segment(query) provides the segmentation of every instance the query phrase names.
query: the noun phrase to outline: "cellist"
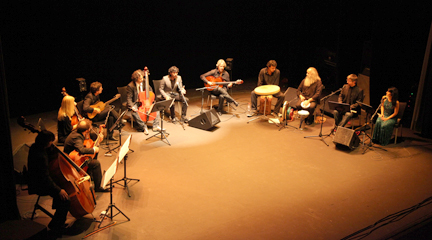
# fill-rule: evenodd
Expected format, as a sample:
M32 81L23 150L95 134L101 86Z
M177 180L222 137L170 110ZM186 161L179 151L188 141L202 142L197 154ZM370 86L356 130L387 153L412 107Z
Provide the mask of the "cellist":
M81 155L88 154L95 154L94 158L88 163L88 168L87 172L90 176L94 182L96 192L108 192L109 190L101 188L102 175L100 163L97 159L97 154L99 151L99 147L95 146L91 148L84 147L84 143L85 137L89 133L92 126L92 122L88 119L84 119L78 123L77 129L70 134L66 139L64 145L64 153L69 154L75 150Z
M144 78L145 74L143 70L139 69L133 72L131 76L131 82L127 86L127 102L128 108L132 111L132 115L136 123L135 125L138 132L143 132L147 135L149 134L148 129L146 123L141 118L138 113L139 93L145 91L145 87L143 86ZM156 117L153 121L153 126L152 128L154 132L161 131L159 126L160 118L160 114L158 111ZM150 85L148 91L153 92L153 91Z
M49 230L49 235L53 237L54 239L61 236L63 232L66 219L71 203L68 195L66 191L57 185L51 177L49 171L49 162L55 159L50 159L53 141L55 140L55 135L51 132L43 129L37 136L34 143L30 148L28 158L28 169L29 179L28 186L30 194L45 195L50 195L53 199L52 209L56 209L54 216L48 225Z

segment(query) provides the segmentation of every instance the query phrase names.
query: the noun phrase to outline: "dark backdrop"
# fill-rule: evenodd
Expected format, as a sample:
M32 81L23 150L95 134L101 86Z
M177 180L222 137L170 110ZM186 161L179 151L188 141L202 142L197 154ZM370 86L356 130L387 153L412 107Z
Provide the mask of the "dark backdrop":
M2 38L11 116L25 115L58 109L61 99L60 90L64 85L70 94L80 98L77 77L85 78L88 85L95 80L104 84L103 102L109 99L117 92L116 87L126 85L130 80L130 75L134 70L148 66L151 79L158 79L167 74L167 69L174 64L179 68L187 88L202 87L199 75L215 67L217 59L233 58L233 79L255 80L260 69L271 59L276 59L283 78L288 79L287 86L297 87L309 66L316 66L327 89L334 90L342 86L348 74L362 72L365 67L371 67L371 103L375 102L391 84L407 90L418 81L429 23L422 18L408 21L405 15L412 16L402 7L396 7L398 16L389 20L382 13L378 14L372 5L346 3L342 0L331 3L312 3L305 1L230 1L207 3L192 1L161 3L154 1L134 1L120 4L113 1L100 1L93 3L54 1L40 3L4 3L1 10L2 22Z

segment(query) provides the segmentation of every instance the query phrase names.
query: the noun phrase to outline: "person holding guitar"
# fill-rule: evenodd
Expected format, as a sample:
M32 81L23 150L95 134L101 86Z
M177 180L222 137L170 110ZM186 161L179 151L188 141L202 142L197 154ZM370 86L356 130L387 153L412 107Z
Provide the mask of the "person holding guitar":
M109 130L117 120L120 116L115 110L108 107L104 107L104 109L100 109L102 108L93 106L98 103L101 103L99 95L103 92L102 84L99 82L93 82L90 86L90 91L85 97L83 104L83 111L87 113L93 121L101 121L105 120L110 110L110 114L108 118L107 125L107 129ZM108 139L112 140L117 141L118 139L114 137L112 132L108 132L108 137ZM110 102L120 97L120 95L116 95L115 99L108 101Z
M140 103L139 94L145 91L148 92L153 92L151 86L147 84L149 88L148 90L145 90L144 81L144 76L146 75L144 71L140 69L133 71L131 77L132 81L128 84L126 89L127 93L127 102L128 108L132 110L132 116L136 122L136 126L138 132L143 132L148 136L148 129L146 124L140 116L138 112ZM159 124L160 118L160 114L158 111L153 121L153 128L152 126L153 131L161 131Z
M96 192L108 192L108 190L101 188L102 174L100 163L97 159L97 154L99 151L99 147L95 146L91 148L84 147L85 136L88 135L92 126L92 122L88 119L84 119L78 123L77 129L74 131L72 131L66 139L64 145L64 152L69 155L72 151L76 150L80 155L94 154L94 158L88 162L88 169L87 171L90 176L94 182Z
M50 156L54 156L52 153L52 147L55 136L51 131L43 130L35 137L35 143L30 148L28 156L28 172L29 176L28 187L30 194L49 195L53 198L53 203L52 208L56 210L52 219L48 225L49 229L49 236L55 239L62 236L62 232L64 231L64 227L70 207L71 203L68 193L57 184L50 175L49 162L55 160Z
M222 115L222 112L225 98L228 102L235 104L233 105L238 106L238 102L233 99L229 94L227 90L227 88L231 88L234 82L231 82L230 81L230 77L228 72L224 70L226 66L226 62L222 59L219 59L216 65L217 68L209 71L205 73L200 76L201 80L206 84L211 86L216 84L215 83L215 82L209 81L207 78L211 76L216 79L216 83L220 81L225 82L230 82L228 85L219 86L215 88L211 91L211 94L216 96L219 97L219 103L218 110L217 110L219 115Z
M274 85L279 86L280 76L280 70L276 68L277 64L275 60L271 60L267 62L266 68L262 68L259 73L257 87L264 85ZM284 95L283 93L280 91L272 96L278 99L273 111L273 115L277 117L280 111L280 109L284 101ZM251 93L251 113L252 114L248 116L251 116L255 114L257 110L257 95L254 90Z
M182 78L178 75L179 69L175 66L171 66L168 70L169 75L164 76L162 79L159 90L163 97L167 100L174 98L176 102L177 100L182 102L181 122L186 123L189 121L186 117L188 104L187 104L188 98L184 97L184 95L186 92L182 83ZM175 115L175 104L173 104L170 109L171 118L173 123L177 122Z

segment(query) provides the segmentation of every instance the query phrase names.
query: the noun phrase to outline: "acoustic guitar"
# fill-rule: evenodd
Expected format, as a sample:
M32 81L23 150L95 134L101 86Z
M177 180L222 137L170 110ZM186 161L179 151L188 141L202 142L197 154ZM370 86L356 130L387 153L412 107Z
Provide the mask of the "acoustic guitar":
M99 101L92 105L90 105L90 107L95 108L99 108L101 112L105 109L105 107L119 98L120 98L121 95L120 94L116 94L113 98L105 103L101 101ZM97 114L94 110L92 113L87 113L89 119L93 119Z
M220 77L216 78L213 76L207 76L206 79L207 81L212 82L216 85L211 85L206 83L204 84L207 89L207 90L211 91L217 88L218 87L223 87L224 85L228 85L232 83L233 84L242 84L243 82L243 80L239 79L235 81L225 81Z

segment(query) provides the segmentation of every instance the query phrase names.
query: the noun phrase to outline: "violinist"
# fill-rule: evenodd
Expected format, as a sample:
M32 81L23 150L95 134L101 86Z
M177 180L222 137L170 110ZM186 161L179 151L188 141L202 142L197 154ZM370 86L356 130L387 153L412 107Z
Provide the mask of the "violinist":
M75 150L81 155L88 154L95 154L94 158L89 161L88 165L88 169L87 171L91 178L94 182L96 192L108 192L109 190L101 188L102 175L100 163L97 159L97 154L99 151L99 147L95 146L91 148L84 147L85 136L88 136L93 123L89 119L84 119L78 123L76 131L72 131L66 139L64 145L64 153L69 154Z
M55 136L52 132L43 129L37 136L34 143L30 148L28 156L28 167L29 181L28 186L30 194L49 195L53 198L53 203L52 208L57 210L56 211L52 219L48 225L49 230L49 235L54 238L61 237L67 216L71 203L67 192L56 184L50 175L49 168L49 163L52 159L48 156L54 156L50 153L52 150L52 146Z
M141 118L138 113L139 93L145 91L145 87L143 86L144 78L145 74L143 70L139 69L133 72L131 76L131 82L127 86L127 104L129 109L132 110L132 115L136 123L136 127L138 132L143 132L147 135L149 134L147 126L145 122ZM160 114L161 113L157 112L157 116L153 121L153 126L152 128L154 132L161 131L159 124L160 118ZM148 91L152 92L153 91L150 85Z
M180 122L184 123L188 123L188 119L186 118L187 110L187 103L188 99L183 95L187 93L183 85L181 76L178 75L179 69L175 66L171 66L168 70L169 75L164 76L162 79L159 90L163 97L167 100L174 98L176 102L177 101L182 102L182 109ZM170 109L171 119L174 124L177 120L175 116L175 104L173 104Z
M215 83L207 80L206 77L210 76L214 76L216 78L221 78L223 81L228 82L230 81L230 77L228 72L224 70L226 66L226 62L222 59L219 59L216 65L217 68L209 71L201 75L200 76L201 80L205 83L209 85L215 85ZM218 87L209 92L213 95L218 97L219 99L218 114L222 115L224 102L225 98L228 102L235 104L233 105L238 106L238 102L233 99L229 94L227 90L227 88L231 88L233 84L234 83L231 83L227 85L222 87Z
M93 82L90 86L90 91L85 97L83 104L83 111L87 113L97 113L95 117L91 120L96 122L99 121L105 121L106 118L110 109L109 107L105 107L103 111L102 112L100 108L94 108L90 106L100 101L100 96L99 96L102 92L103 91L102 84L99 82ZM114 109L112 109L108 118L107 124L108 134L108 139L116 141L118 140L117 138L113 136L113 132L109 132L109 130L114 124L120 116Z

